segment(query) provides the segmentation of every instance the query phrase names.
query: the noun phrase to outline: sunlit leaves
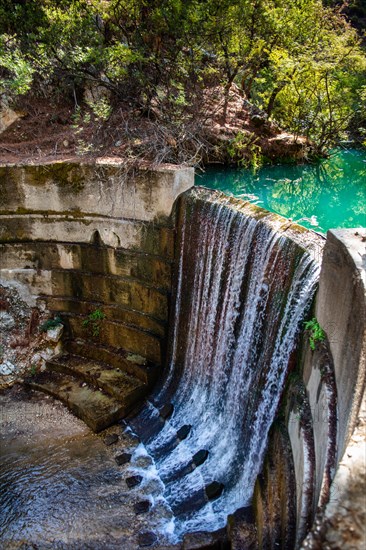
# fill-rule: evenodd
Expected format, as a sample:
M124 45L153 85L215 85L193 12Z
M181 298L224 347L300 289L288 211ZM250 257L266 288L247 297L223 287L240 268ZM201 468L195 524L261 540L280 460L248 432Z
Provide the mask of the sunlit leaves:
M4 94L7 97L13 95L17 95L26 93L31 88L33 69L29 62L24 58L17 44L15 37L4 35L0 37L0 94Z
M25 93L30 88L33 75L56 86L64 79L75 94L75 85L82 88L88 80L106 88L120 98L128 97L148 113L152 106L158 106L163 116L180 118L202 95L202 87L222 85L225 94L235 82L246 98L260 107L287 129L304 134L317 143L320 150L329 146L344 133L352 121L353 127L366 125L364 84L366 71L364 52L360 49L358 37L342 17L318 0L172 0L29 0L25 3L3 0L0 10L0 29L3 39L0 55L1 85L8 95ZM8 44L6 37L12 37Z

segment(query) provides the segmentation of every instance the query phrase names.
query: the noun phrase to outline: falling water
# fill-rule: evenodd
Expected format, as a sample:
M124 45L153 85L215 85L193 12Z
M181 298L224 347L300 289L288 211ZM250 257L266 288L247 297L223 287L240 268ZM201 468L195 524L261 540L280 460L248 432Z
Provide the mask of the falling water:
M301 322L312 300L318 276L319 266L305 249L277 229L270 215L249 216L225 201L220 194L211 194L209 200L200 200L200 191L196 189L185 195L181 203L178 242L178 261L175 280L175 307L171 338L169 367L164 382L148 405L132 423L133 428L139 433L148 451L154 458L158 473L165 486L165 497L175 515L175 534L177 538L187 531L216 529L225 525L228 514L250 503L256 478L261 469L268 433L276 413L290 366ZM223 492L218 499L209 501L203 489L214 480L223 485ZM171 417L164 422L158 412L165 403L172 403L174 407ZM208 451L207 459L196 467L192 467L192 459L197 452Z

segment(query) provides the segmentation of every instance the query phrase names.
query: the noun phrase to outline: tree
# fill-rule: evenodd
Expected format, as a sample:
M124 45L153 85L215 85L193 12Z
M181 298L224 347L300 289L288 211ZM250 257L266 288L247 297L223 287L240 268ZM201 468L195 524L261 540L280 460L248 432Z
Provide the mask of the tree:
M349 128L360 128L365 122L365 57L357 33L344 18L341 10L323 6L319 0L18 0L3 0L0 9L0 92L11 98L47 83L47 89L60 90L76 99L87 83L107 89L111 103L127 102L147 116L156 116L178 124L190 117L197 117L204 104L204 90L211 87L222 87L224 101L223 116L225 120L231 86L236 83L244 96L290 131L306 135L317 144L319 152L331 146Z

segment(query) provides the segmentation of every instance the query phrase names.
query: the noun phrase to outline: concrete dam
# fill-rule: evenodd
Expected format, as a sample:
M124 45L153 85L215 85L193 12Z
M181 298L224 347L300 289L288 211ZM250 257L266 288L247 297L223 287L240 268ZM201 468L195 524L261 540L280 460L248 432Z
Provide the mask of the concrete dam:
M0 305L5 320L11 304L20 303L29 316L27 342L40 364L30 377L28 363L20 374L27 386L58 398L96 433L120 421L140 442L139 451L150 456L171 516L167 528L172 548L299 549L318 512L328 502L332 481L354 428L365 386L365 273L366 261L365 246L358 229L329 231L326 238L252 204L194 185L194 169L167 165L154 169L141 167L127 169L113 158L91 164L74 162L0 167L1 194L0 201ZM45 353L36 346L38 330L46 318L63 327L56 345ZM15 328L3 324L3 363L16 361ZM312 341L312 331L303 324L313 317L323 336ZM201 533L193 546L187 542L191 533Z

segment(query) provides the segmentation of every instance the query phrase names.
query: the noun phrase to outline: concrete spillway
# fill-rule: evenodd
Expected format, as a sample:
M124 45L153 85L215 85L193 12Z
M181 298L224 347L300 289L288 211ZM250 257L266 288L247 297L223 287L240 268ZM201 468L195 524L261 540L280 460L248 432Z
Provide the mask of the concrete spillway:
M167 480L166 497L177 514L176 529L178 534L188 530L217 529L224 526L228 514L251 503L256 478L260 472L268 440L268 432L275 418L291 367L290 358L296 347L302 320L310 307L321 268L310 252L301 246L302 234L291 240L281 228L282 221L245 209L239 210L224 197L197 189L181 199L179 232L177 246L179 258L176 269L176 295L170 347L169 366L160 390L153 397L153 403L144 409L140 416L131 421L155 460L160 475ZM164 403L172 403L174 411L164 426L150 430ZM221 485L223 494L214 502L209 502L205 490L213 481ZM201 468L189 468L195 454L203 450L209 453ZM189 435L178 445L174 444L179 438L179 429L186 425L190 427Z
M359 237L334 231L325 239L248 203L203 189L187 191L193 182L193 171L169 167L127 175L115 164L102 163L97 166L73 164L1 168L1 289L18 294L31 312L61 316L64 324L63 348L57 358L47 360L47 371L27 381L31 386L59 397L96 431L136 410L127 419L129 430L136 432L154 463L154 471L165 488L162 497L174 516L165 529L177 546L194 530L213 532L211 543L237 547L296 548L310 529L317 507L326 503L332 478L355 421L365 379L364 351L365 299L364 264L358 262ZM302 323L311 310L325 330L327 337L312 350ZM94 331L90 314L103 311Z

